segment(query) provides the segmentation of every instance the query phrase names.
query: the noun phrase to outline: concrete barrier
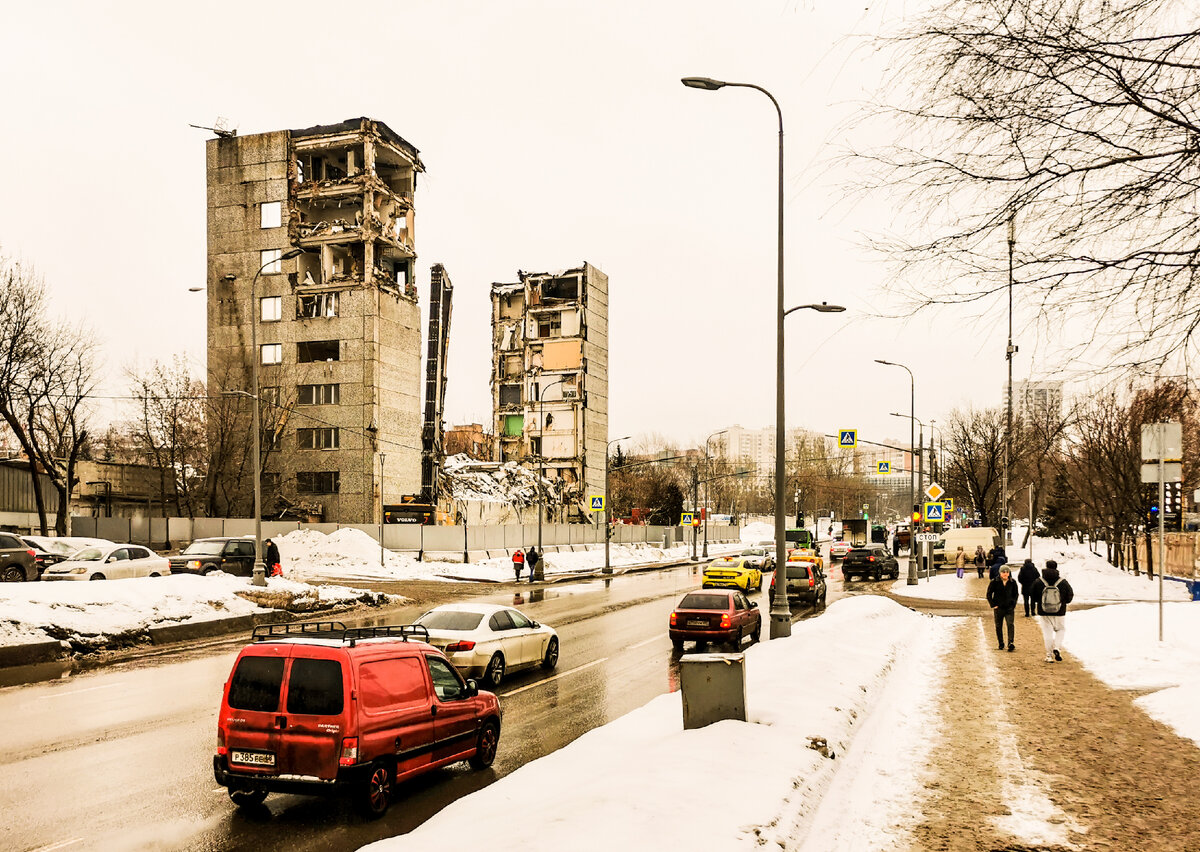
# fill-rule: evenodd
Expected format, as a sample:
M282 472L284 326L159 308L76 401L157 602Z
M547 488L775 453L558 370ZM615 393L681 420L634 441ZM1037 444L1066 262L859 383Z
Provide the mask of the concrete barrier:
M255 614L235 617L183 623L151 628L147 631L153 644L160 645L205 638L243 631L249 633L256 624L262 622L260 617L257 622ZM284 614L272 613L271 618L280 621L291 620Z
M68 643L57 640L46 640L16 645L0 646L0 667L22 666L55 661L65 658L70 652L70 647Z

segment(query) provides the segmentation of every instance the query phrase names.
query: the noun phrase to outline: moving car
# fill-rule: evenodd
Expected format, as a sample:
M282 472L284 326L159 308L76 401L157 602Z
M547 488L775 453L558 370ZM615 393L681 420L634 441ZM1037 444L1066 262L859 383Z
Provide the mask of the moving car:
M0 533L0 578L5 582L16 582L37 580L39 571L36 563L34 550L17 535L9 533Z
M888 577L895 579L899 577L899 563L885 545L873 544L852 549L843 560L842 571L844 579L849 582L856 576L862 579L878 580Z
M110 544L86 547L73 554L71 558L48 567L41 576L44 581L63 580L92 580L123 579L143 577L159 577L170 573L168 560L141 546L130 544Z
M501 683L506 674L540 665L544 670L554 670L559 658L559 639L555 630L530 619L515 608L486 604L447 604L428 611L414 621L426 631L428 642L443 652L454 667L466 677L480 677L486 685L493 688Z
M830 548L830 559L833 560L843 558L853 547L852 543L842 540L838 540L831 543Z
M760 546L745 548L740 555L750 565L765 573L773 568L774 562L774 552L766 547Z
M251 537L215 537L195 540L177 556L170 557L170 574L189 573L205 575L221 571L239 576L252 576L255 559L255 539Z
M253 631L254 642L241 651L222 692L213 765L215 778L238 807L257 807L270 792L317 795L348 791L359 809L374 818L386 813L396 783L464 759L475 769L487 768L495 759L502 719L496 695L479 690L474 680L464 680L440 651L425 642L426 628L410 624L347 629L340 621L261 625Z
M714 560L703 572L702 589L723 588L736 588L748 593L762 589L762 571L751 565L745 557L722 557Z
M710 642L726 642L739 649L744 636L750 636L752 643L759 641L761 633L761 615L755 602L749 601L741 590L688 592L669 616L669 636L676 651L682 650L684 641L692 640L700 647Z
M824 560L817 550L808 548L799 548L790 552L788 556L788 561L806 561L815 564L823 573L824 565Z
M823 572L814 564L804 561L789 561L786 566L788 602L799 601L808 603L815 607L819 604L824 605L827 593L827 585ZM769 588L769 600L773 604L776 587L776 577L772 576Z

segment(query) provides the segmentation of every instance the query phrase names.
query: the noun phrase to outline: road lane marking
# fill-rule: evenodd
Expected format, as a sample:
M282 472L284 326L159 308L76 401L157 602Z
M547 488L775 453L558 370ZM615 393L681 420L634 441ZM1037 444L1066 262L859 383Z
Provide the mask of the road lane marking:
M609 657L604 657L562 672L534 683L503 693L503 697L508 697L533 688L541 686L563 677L576 673L594 666L608 661Z
M46 695L36 696L40 699L68 696L72 696L86 692L117 687L126 685L123 683L117 683L115 684L109 684L68 691L57 690Z
M657 642L667 637L668 634L659 634L651 638L635 644L627 646L627 650L636 649L652 643Z
M83 842L83 837L77 837L41 847L35 849L31 852L50 852Z

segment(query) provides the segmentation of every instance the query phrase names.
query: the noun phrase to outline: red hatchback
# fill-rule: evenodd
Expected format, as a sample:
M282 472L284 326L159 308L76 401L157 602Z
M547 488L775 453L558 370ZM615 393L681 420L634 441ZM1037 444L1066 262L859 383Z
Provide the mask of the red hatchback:
M496 695L479 691L473 679L464 681L442 653L427 643L428 632L418 624L348 629L338 621L263 625L254 630L255 643L242 650L225 685L218 719L217 746L213 762L216 780L239 806L260 805L270 791L320 795L347 788L363 812L380 817L387 809L395 782L465 759L478 770L491 765L497 753L501 716Z
M692 640L700 647L709 642L727 642L737 649L745 636L750 636L752 642L759 641L761 630L761 617L756 603L748 600L740 590L705 590L686 594L669 617L669 636L676 650L682 650L684 641Z

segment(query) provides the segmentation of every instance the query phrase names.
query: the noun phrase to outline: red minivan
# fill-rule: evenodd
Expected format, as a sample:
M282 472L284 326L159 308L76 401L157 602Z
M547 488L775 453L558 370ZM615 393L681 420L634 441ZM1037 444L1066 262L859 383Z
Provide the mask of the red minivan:
M501 715L496 695L479 690L474 680L464 680L440 651L428 644L426 628L416 625L347 628L339 621L260 625L253 630L253 643L242 650L224 687L219 716L214 771L217 783L227 788L231 799L239 806L258 806L271 791L318 795L348 789L358 807L370 817L385 814L395 782L465 759L477 770L492 765L498 745Z

